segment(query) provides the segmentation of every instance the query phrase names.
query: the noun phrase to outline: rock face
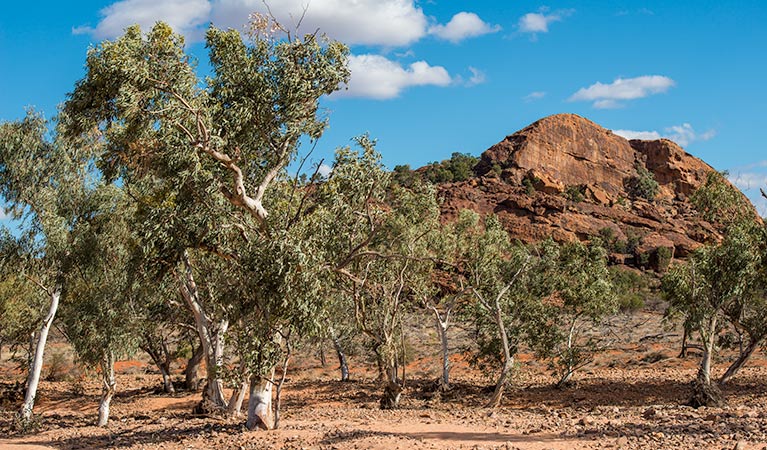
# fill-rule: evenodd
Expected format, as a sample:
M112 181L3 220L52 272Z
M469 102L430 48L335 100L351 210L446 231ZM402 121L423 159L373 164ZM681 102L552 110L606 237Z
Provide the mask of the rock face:
M683 257L703 243L717 240L720 236L709 223L700 219L687 200L688 196L706 180L707 174L715 169L691 155L671 141L663 139L653 141L627 140L588 120L573 114L559 114L542 119L509 136L483 153L475 169L476 177L464 182L440 185L443 215L449 221L462 209L471 209L483 214L495 213L514 237L526 242L538 241L551 236L557 241L584 240L600 235L611 240L617 250L617 259L638 265L655 265L650 261L658 261L658 249L667 248L660 253ZM653 175L658 184L658 193L652 201L633 195L627 187L631 179L638 176L638 168L644 168Z

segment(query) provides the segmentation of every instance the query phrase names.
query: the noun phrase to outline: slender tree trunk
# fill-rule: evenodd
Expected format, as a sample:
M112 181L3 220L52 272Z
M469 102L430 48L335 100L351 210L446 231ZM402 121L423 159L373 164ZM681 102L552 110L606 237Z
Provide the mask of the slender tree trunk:
M688 405L696 408L702 406L719 406L722 402L722 394L715 382L711 379L712 362L715 349L717 319L715 317L710 320L706 330L702 333L703 337L703 353L696 379L693 385L693 393Z
M387 371L386 364L384 360L384 356L382 355L381 350L382 345L380 343L376 343L374 347L374 352L376 357L376 361L378 372L378 382L385 382L387 379Z
M327 360L325 352L325 346L324 342L320 342L319 349L319 355L321 366L321 367L325 368L327 364Z
M292 350L288 337L286 340L286 354L283 363L281 376L276 388L275 401L273 411L274 409L274 429L278 429L280 422L281 396L283 387L286 379L289 362L291 356Z
M224 337L229 325L228 320L222 319L212 331L212 336L213 352L211 360L206 364L208 384L207 382L208 396L213 401L216 406L224 408L227 406L223 391L223 382L220 376L220 369L223 365L224 347Z
M337 335L332 327L330 327L329 330L332 342L338 358L339 362L339 367L341 375L341 381L344 382L349 381L349 372L347 360L345 353L339 339Z
M161 373L163 380L163 391L170 394L175 393L175 389L170 372L171 361L170 354L164 341L157 344L153 341L154 337L148 334L144 335L144 344L143 349L150 357Z
M680 353L677 357L683 359L687 357L688 350L687 346L688 336L689 335L688 331L686 327L684 327L682 343Z
M170 394L175 394L175 389L169 369L168 365L164 364L157 365L161 372L163 380L163 389L165 393Z
M572 350L574 343L575 331L578 317L576 315L573 319L569 328L565 357L566 358L565 365L566 365L564 374L560 378L556 385L557 388L561 389L565 387L570 380L575 370L575 365L573 359L574 358Z
M203 350L207 380L203 402L209 402L213 407L225 409L227 405L223 392L223 384L220 378L219 369L223 361L224 335L228 328L228 323L227 319L222 319L216 327L212 327L199 297L199 292L194 278L190 260L187 252L184 252L182 260L184 264L184 277L181 288L182 295L193 314ZM205 410L207 405L201 405Z
M761 339L752 339L749 343L741 352L739 356L728 368L719 381L720 385L726 384L731 378L735 376L742 367L750 358L754 351L758 348L762 341Z
M387 376L386 385L382 396L380 400L380 408L386 410L397 409L400 401L402 392L404 388L398 377L398 369L395 361L391 361L387 366L386 370Z
M252 430L258 429L267 430L274 428L273 427L272 392L273 388L274 368L272 368L270 377L268 378L255 375L251 377L250 384L250 394L248 406L248 416L246 424L247 429Z
M34 355L29 368L25 398L19 413L20 418L24 421L28 421L31 419L43 364L44 353L50 328L55 317L58 308L62 290L61 282L57 282L50 294L50 304L48 313L43 321L39 332Z
M446 317L443 321L437 309L433 308L437 333L440 339L442 360L442 374L440 380L440 385L441 389L445 390L449 389L449 374L450 368L448 339L447 330L448 330L449 310L446 314Z
M194 351L192 356L188 361L184 370L186 387L189 391L194 391L198 390L200 386L199 371L203 358L203 348L200 344Z
M488 403L488 407L495 408L500 405L505 388L513 368L513 358L511 354L508 336L503 319L500 303L500 298L496 297L494 305L494 315L499 336L502 344L503 358L503 367L498 379L492 396Z
M97 426L102 427L107 425L109 418L111 401L115 393L116 383L114 371L114 354L112 351L108 351L102 358L101 364L103 388L102 389L102 394L98 410L98 419Z
M241 358L239 369L243 380L239 387L233 391L227 406L227 414L230 418L239 417L241 412L242 405L249 386L246 373L245 361Z
M227 406L227 413L229 417L234 418L240 416L245 396L247 394L248 390L249 383L247 381L243 381L239 387L233 391Z

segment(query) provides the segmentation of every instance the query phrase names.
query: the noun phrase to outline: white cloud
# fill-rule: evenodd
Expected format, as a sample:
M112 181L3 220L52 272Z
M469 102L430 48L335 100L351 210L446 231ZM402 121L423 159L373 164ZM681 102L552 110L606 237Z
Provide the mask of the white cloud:
M403 46L417 41L426 35L428 20L421 9L411 0L281 0L267 2L273 15L288 29L293 29L306 10L300 31L311 33L318 29L333 38L351 45L358 44L366 45ZM250 14L254 12L268 13L267 8L262 0L213 0L212 22L215 26L242 29Z
M744 191L749 190L757 190L760 188L767 189L767 174L763 173L747 172L743 173L730 173L728 177L731 182L740 189Z
M604 99L602 100L598 100L594 102L593 107L597 109L615 109L622 108L623 104L612 99Z
M571 101L594 101L593 107L600 109L607 109L621 107L622 105L621 101L637 99L665 92L676 84L670 77L656 75L631 78L618 78L610 84L605 84L598 82L588 87L580 89L568 99Z
M477 14L468 12L459 12L453 16L451 20L445 25L438 24L429 28L429 33L435 35L440 38L456 43L468 38L497 32L501 30L500 25L491 25L483 21Z
M547 9L543 8L537 13L528 13L521 17L518 22L518 28L520 32L529 34L546 33L549 31L549 25L552 23L561 21L575 11L571 10L563 10L555 11L550 14L546 14Z
M523 97L523 100L528 103L531 102L542 99L547 95L547 93L543 91L534 91Z
M661 134L656 131L644 131L624 130L618 129L620 130L613 130L613 133L626 139L630 140L634 139L647 140L656 140L661 138Z
M486 80L486 76L484 72L478 69L473 67L468 68L472 75L471 76L466 84L469 87L484 83Z
M685 147L691 143L697 141L706 141L711 139L716 136L716 131L711 129L703 133L697 133L689 123L684 123L681 125L676 125L665 128L663 133L656 131L617 130L613 130L614 133L627 139L631 139L654 140L662 138L666 138L675 142L680 146Z
M690 143L696 141L706 141L711 139L716 135L716 131L712 129L700 134L695 131L689 123L683 123L685 124L669 127L665 129L667 137L682 146L686 146Z
M324 178L327 178L330 174L332 172L332 168L328 165L324 163L321 163L317 169L317 173Z
M738 169L743 170L749 170L757 168L763 168L767 167L767 160L762 160L753 163L738 167Z
M767 200L762 196L760 188L767 191L767 173L751 172L733 172L731 171L727 178L749 198L756 208L761 217L767 217Z
M95 28L88 26L79 26L72 30L74 34L90 34L99 39L108 39L120 36L129 25L138 24L145 30L150 29L157 21L163 21L167 23L175 30L185 35L188 39L195 40L202 37L201 27L207 24L211 10L211 4L206 0L122 0L103 8L100 12L102 18Z
M360 97L377 99L381 100L395 98L405 89L412 86L432 85L437 86L448 86L454 81L445 68L440 66L432 66L424 61L418 61L411 64L406 68L399 63L388 59L384 56L371 54L351 55L349 59L349 68L352 74L347 89L334 93L332 97Z

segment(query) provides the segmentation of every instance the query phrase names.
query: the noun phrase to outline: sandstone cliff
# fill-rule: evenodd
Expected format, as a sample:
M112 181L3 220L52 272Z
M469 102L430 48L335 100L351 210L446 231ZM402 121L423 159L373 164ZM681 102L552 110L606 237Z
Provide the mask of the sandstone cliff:
M476 176L468 181L439 185L444 217L449 220L462 209L471 209L484 214L495 213L515 238L531 243L552 236L556 241L585 240L601 234L612 240L615 262L649 266L658 269L669 255L683 257L700 245L718 239L716 229L700 218L687 201L688 196L704 182L712 167L687 153L672 141L663 139L653 141L627 140L588 120L573 114L559 114L542 119L509 136L483 153L474 170ZM652 201L636 196L629 184L643 168L652 173L658 184L658 192Z

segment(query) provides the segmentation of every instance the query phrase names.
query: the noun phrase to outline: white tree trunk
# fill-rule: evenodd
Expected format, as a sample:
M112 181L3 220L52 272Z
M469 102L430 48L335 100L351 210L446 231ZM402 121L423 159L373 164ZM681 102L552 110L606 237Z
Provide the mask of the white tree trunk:
M102 427L106 426L109 418L111 401L115 393L116 383L114 371L114 353L110 351L103 357L101 364L103 385L101 398L98 411L98 419L97 426Z
M245 396L247 394L249 385L248 381L243 381L238 389L236 389L233 391L227 406L227 413L229 417L240 417L241 411Z
M440 382L442 389L449 389L449 374L450 368L449 353L448 336L447 332L449 325L450 308L448 309L445 315L445 319L443 320L439 312L436 308L432 307L434 314L436 329L440 339L442 359L442 375L440 379Z
M251 377L250 384L250 394L248 406L248 416L246 424L247 429L251 430L260 429L267 430L273 428L273 419L272 398L274 371L273 367L269 378L255 376Z
M43 321L39 333L35 353L30 365L24 402L19 413L20 418L24 421L29 421L32 415L43 364L44 353L49 332L58 308L62 290L62 284L57 282L54 287L50 295L51 302L48 313Z
M716 332L717 328L717 317L715 316L709 320L706 328L700 330L703 343L703 353L697 376L693 388L692 398L690 400L689 405L694 407L705 406L719 406L722 401L722 394L720 389L711 377L712 361L714 355L717 336Z
M219 369L223 362L224 336L228 328L228 321L223 318L215 329L211 329L210 321L201 302L189 259L188 253L184 252L182 260L184 264L184 278L181 282L181 288L182 296L193 314L203 350L204 359L206 366L207 382L205 398L212 403L215 407L226 408L227 403L223 393L223 383L220 378Z

